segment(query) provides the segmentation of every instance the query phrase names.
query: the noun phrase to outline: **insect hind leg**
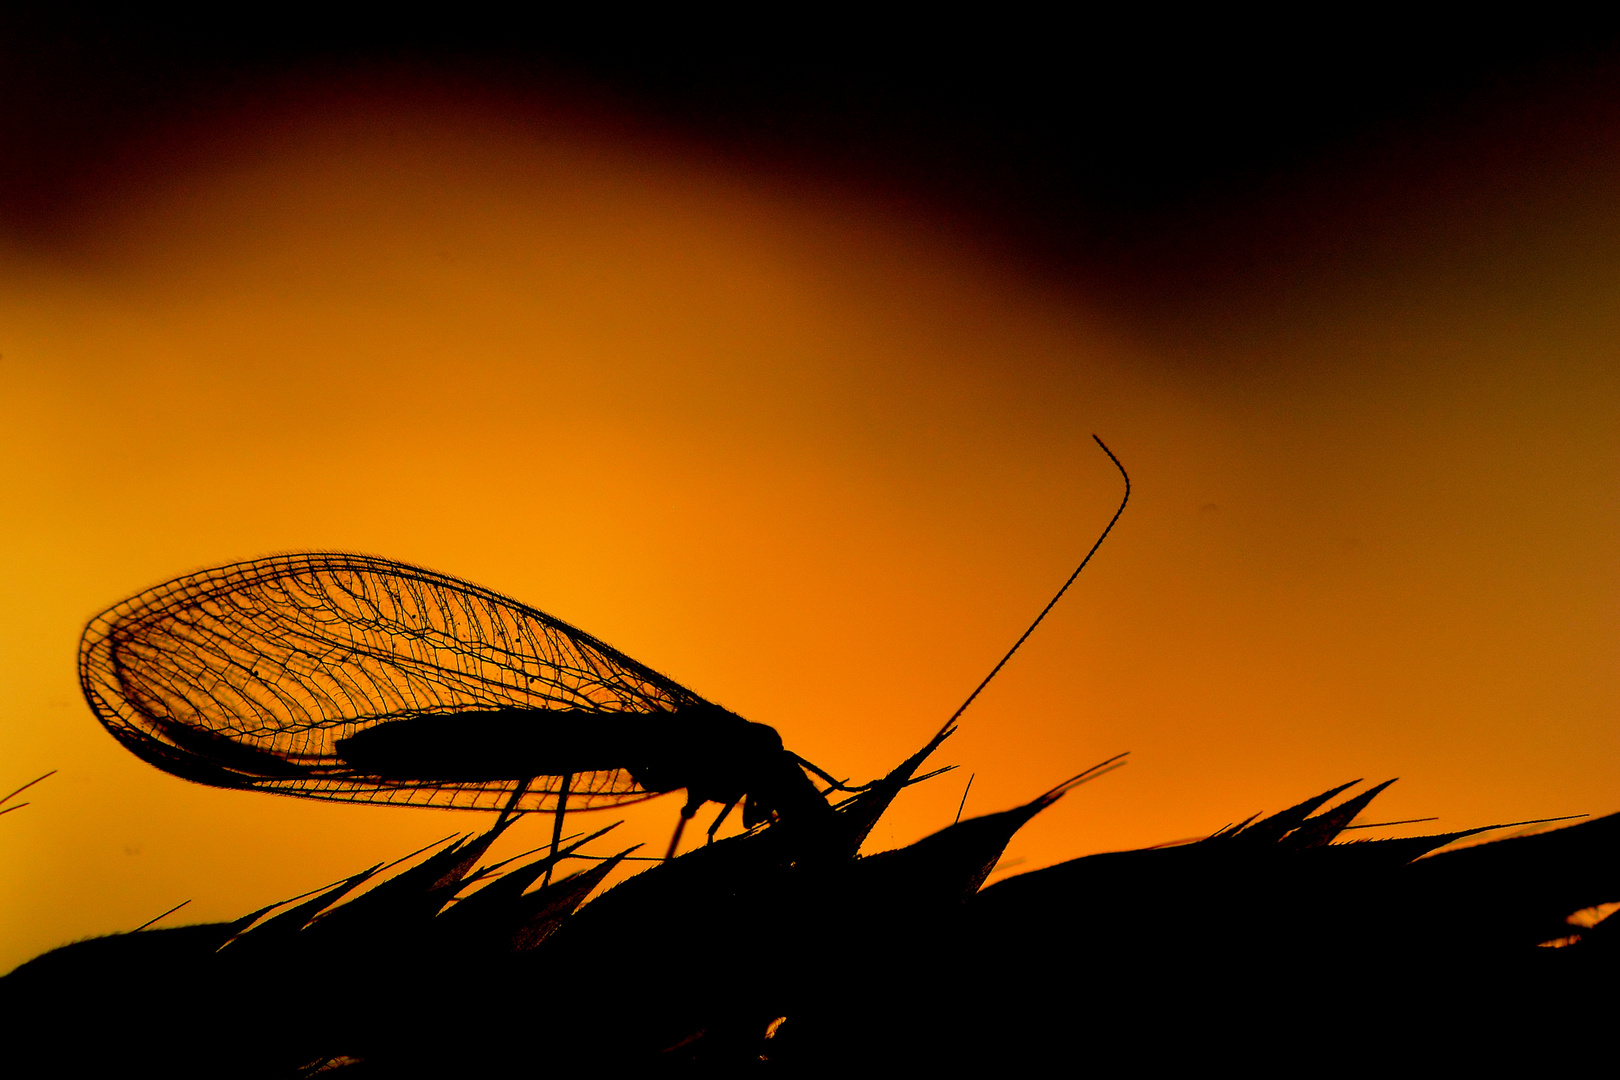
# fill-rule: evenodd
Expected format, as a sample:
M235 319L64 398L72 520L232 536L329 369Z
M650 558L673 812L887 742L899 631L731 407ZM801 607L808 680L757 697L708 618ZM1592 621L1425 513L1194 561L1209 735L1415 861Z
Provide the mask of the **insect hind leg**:
M533 782L534 777L530 777L520 783L500 813L494 829L497 833L504 830L517 812L519 803Z
M573 774L563 774L554 820L553 833L549 855L551 862L546 868L542 887L549 884L555 867L558 848L560 843L569 788Z

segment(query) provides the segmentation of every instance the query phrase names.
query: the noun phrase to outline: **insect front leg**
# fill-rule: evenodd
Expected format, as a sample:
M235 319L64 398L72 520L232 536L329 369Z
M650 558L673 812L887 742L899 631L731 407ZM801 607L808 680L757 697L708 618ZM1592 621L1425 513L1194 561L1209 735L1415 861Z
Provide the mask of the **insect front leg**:
M847 786L849 782L836 780L832 775L801 756L796 754L791 754L797 763L830 784L828 791L836 790L847 792L856 792L864 790L872 786L871 783L854 787Z
M724 806L717 817L708 830L707 839L709 843L713 842L717 832L729 814L737 804L738 799L733 799Z

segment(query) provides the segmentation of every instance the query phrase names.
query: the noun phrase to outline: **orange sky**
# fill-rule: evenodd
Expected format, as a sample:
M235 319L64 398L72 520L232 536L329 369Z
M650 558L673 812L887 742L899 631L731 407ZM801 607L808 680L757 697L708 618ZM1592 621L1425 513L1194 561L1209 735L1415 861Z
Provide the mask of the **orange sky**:
M66 940L133 927L183 899L191 920L231 917L480 823L466 814L313 802L196 787L141 764L105 734L80 697L73 665L84 622L115 601L183 572L282 550L354 549L418 563L495 588L570 621L746 717L776 726L790 747L839 774L865 780L888 769L936 730L1061 584L1118 503L1118 478L1089 435L1109 441L1137 485L1129 511L1075 589L973 708L938 759L962 769L905 794L869 846L906 842L948 823L972 772L968 813L1004 809L1119 751L1132 751L1130 767L1071 794L1016 837L1005 862L1014 869L1203 833L1357 777L1403 779L1375 804L1375 820L1439 815L1438 829L1620 808L1620 649L1616 202L1592 156L1551 177L1408 198L1369 234L1330 219L1312 224L1335 256L1204 289L1174 312L1126 311L1018 264L951 224L844 189L800 184L589 124L514 120L480 108L348 103L210 141L109 200L55 248L0 242L0 790L57 768L0 827L0 971ZM626 842L665 843L679 804L667 797L627 814ZM540 845L550 826L530 821L503 845Z

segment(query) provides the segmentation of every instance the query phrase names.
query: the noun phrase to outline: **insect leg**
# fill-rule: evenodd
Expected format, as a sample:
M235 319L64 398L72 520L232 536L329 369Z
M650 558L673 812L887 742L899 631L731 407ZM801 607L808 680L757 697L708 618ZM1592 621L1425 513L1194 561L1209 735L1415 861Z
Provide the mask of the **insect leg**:
M869 784L852 787L847 786L847 781L839 781L830 774L813 763L799 755L791 754L797 763L810 771L831 785L829 791L834 790L850 792L864 790L872 785Z
M495 826L495 830L503 830L517 808L520 801L534 780L533 776L520 783L499 815Z
M549 884L555 866L555 862L562 831L568 791L573 774L563 774L562 781L554 821L554 828L550 852L551 864L546 869L542 886Z
M707 837L709 843L713 842L716 834L726 818L737 804L737 800L734 799L723 807L719 814L708 830Z
M689 792L688 801L682 810L678 820L676 829L665 857L666 862L675 856L682 833L687 822L692 819L703 800Z

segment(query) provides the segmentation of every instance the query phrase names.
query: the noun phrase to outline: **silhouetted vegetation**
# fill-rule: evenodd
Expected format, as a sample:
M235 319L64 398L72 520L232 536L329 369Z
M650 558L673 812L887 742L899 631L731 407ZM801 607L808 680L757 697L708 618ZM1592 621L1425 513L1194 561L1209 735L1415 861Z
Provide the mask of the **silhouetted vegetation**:
M49 951L0 980L12 1075L379 1076L682 1069L804 1072L856 1068L1133 1068L1227 1065L1337 1071L1432 1058L1448 1067L1533 1053L1538 1063L1602 1047L1615 934L1601 907L1620 898L1620 816L1421 858L1468 833L1346 843L1341 833L1383 786L1329 806L1349 785L1191 844L1090 856L982 886L1013 834L1082 776L1014 810L967 819L902 849L858 858L859 844L940 739L837 809L835 835L806 849L802 834L768 825L656 865L583 903L627 853L593 857L608 830L572 840L553 856L481 865L487 848L512 820L407 858L408 869L376 868L231 922L135 931ZM536 886L561 862L589 867Z

